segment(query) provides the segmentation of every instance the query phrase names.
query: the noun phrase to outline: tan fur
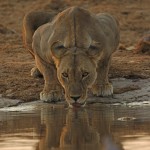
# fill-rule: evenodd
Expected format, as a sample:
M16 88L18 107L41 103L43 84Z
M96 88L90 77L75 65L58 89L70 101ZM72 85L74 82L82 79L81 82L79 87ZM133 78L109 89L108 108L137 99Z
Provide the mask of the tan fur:
M84 105L87 97L87 93L88 89L91 89L93 93L98 96L107 96L113 94L113 89L112 85L108 82L108 72L112 54L116 49L119 43L119 30L117 21L111 16L107 14L99 14L95 15L88 11L78 7L72 7L65 10L54 17L54 14L44 15L45 17L44 22L43 19L38 13L33 15L31 13L25 17L24 22L24 35L25 43L28 48L32 54L35 58L36 65L39 70L42 74L44 76L45 84L44 88L40 95L41 100L48 101L55 101L63 99L63 89L65 92L65 97L69 105L71 106L74 104L75 100L82 105ZM35 31L31 30L28 24L32 24L32 26L39 26ZM36 25L36 21L32 22L33 18L38 18L38 25ZM30 16L29 23L26 24L28 16ZM32 48L30 47L32 42Z

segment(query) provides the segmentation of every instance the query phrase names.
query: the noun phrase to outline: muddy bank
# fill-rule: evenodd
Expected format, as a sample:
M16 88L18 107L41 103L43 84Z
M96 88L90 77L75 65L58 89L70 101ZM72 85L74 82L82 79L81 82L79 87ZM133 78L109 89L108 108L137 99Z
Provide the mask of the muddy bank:
M103 98L105 97L94 97L89 95L88 99L87 100L87 105L96 105L100 104L119 105L150 105L150 78L148 79L131 79L119 78L115 78L117 79L112 79L111 81L114 86L114 95L111 97ZM22 104L23 101L21 100L14 100L6 98L1 97L0 100L0 108L14 106L21 104ZM63 101L55 104L49 103L49 105L53 107L62 106L67 107L67 105L65 101ZM35 100L37 101L25 103L25 105L41 104L45 102L43 102L39 100Z

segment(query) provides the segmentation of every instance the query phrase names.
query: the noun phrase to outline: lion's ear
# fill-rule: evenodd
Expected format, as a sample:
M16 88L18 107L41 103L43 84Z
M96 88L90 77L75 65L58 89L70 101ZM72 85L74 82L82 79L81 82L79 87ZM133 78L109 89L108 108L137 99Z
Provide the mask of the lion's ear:
M58 41L56 42L54 42L51 47L51 51L52 55L56 58L61 58L65 53L67 49L64 47L62 42Z
M94 58L99 57L100 53L102 52L103 46L100 42L92 41L91 45L89 47L87 52L89 57L93 57Z

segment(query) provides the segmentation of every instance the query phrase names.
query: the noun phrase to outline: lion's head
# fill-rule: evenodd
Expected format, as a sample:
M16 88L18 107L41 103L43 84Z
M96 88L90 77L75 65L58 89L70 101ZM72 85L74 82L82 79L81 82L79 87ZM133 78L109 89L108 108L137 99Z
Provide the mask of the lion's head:
M57 76L59 81L63 87L65 91L65 97L70 106L75 105L80 105L84 106L86 98L87 98L87 93L88 89L92 86L95 80L96 80L97 74L96 67L97 69L97 64L96 59L97 61L97 56L101 56L96 54L100 53L99 48L100 44L95 42L92 42L88 49L80 48L75 48L77 47L71 48L65 48L62 42L58 41L52 45L52 53L54 61L56 65L57 71Z

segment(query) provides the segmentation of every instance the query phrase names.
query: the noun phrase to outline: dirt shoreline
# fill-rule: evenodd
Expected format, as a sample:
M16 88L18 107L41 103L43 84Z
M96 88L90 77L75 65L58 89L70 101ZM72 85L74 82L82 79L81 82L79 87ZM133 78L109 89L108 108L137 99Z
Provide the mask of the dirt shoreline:
M133 52L131 47L135 45L140 38L146 33L150 31L149 25L150 19L150 8L148 0L139 1L141 0L134 1L134 0L127 1L113 0L115 1L104 0L100 1L92 0L84 0L86 1L79 0L75 1L67 0L61 0L56 2L56 0L46 1L48 0L23 0L21 1L17 0L9 1L11 0L0 1L0 57L0 90L1 98L18 99L24 102L34 101L39 99L39 93L42 91L44 83L43 79L35 79L30 76L30 71L33 66L34 68L34 61L33 59L23 45L22 38L22 22L24 15L28 12L32 10L36 10L53 11L58 12L68 7L76 5L83 7L95 13L103 12L107 12L115 16L119 20L120 26L121 38L120 42L120 46L113 56L112 63L109 75L111 79L116 78L122 78L138 80L141 79L146 79L150 78L150 56L143 54L136 54ZM135 88L132 86L131 90Z
M150 78L148 79L144 79L134 80L122 78L115 78L117 79L113 79L112 82L114 86L114 93L113 97L97 97L89 96L87 100L87 106L97 106L102 104L107 105L113 105L138 106L149 106L150 104ZM20 106L23 102L22 100L16 99L14 100L6 98L0 97L0 108L10 107L15 106ZM55 103L47 103L47 104L52 106L53 107L58 107L63 106L61 107L66 107L68 106L65 100L60 102ZM33 102L29 102L25 103L26 106L34 104L35 105L45 103L45 102L38 100L37 100L32 103Z

